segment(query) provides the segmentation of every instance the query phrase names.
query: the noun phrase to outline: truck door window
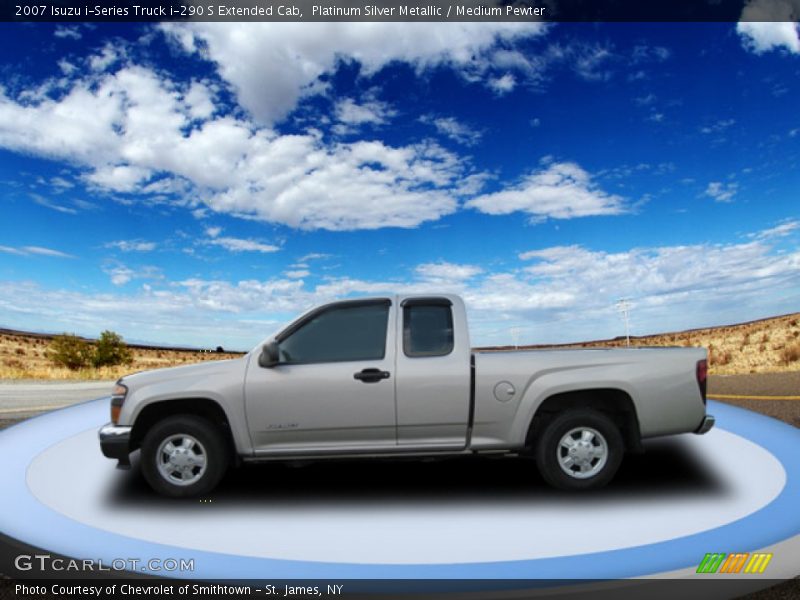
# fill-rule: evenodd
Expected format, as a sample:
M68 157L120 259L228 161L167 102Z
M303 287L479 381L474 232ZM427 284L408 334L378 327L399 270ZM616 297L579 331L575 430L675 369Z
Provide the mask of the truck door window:
M454 344L452 311L450 305L440 304L415 304L404 307L403 314L404 321L403 332L403 339L404 353L410 357L426 357L447 355L453 350Z
M312 316L284 339L279 342L279 351L280 363L299 364L384 359L385 353L389 306L389 301L359 305L350 305L330 308Z

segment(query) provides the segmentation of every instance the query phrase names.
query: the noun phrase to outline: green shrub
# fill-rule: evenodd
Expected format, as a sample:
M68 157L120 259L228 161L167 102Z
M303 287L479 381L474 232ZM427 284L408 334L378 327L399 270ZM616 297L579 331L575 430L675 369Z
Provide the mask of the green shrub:
M92 350L87 342L73 334L65 333L54 337L50 345L46 354L48 359L57 365L66 367L72 370L76 370L87 367L92 358Z
M114 366L122 364L130 364L133 360L132 354L120 335L112 331L107 330L102 332L99 339L95 344L94 353L91 359L92 364L96 367L109 366Z

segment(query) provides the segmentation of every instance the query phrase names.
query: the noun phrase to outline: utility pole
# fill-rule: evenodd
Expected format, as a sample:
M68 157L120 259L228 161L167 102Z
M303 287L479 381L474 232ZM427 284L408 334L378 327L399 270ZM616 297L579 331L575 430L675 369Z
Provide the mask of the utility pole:
M626 342L626 346L630 347L629 313L631 306L630 301L626 298L622 298L617 302L616 307L618 311L622 314L624 320L625 326Z
M519 343L519 336L521 331L521 327L510 327L510 332L512 339L513 344L515 349L518 349Z

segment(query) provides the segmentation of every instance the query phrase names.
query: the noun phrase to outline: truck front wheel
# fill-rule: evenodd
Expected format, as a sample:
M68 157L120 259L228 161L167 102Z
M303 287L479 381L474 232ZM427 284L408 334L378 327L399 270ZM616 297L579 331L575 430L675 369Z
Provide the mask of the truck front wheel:
M613 478L621 463L624 450L624 442L619 430L612 420L602 413L591 409L568 410L558 415L548 423L538 440L536 448L536 461L541 474L548 483L557 488L567 490L583 490L600 488L605 485Z
M147 433L142 442L142 472L146 480L153 489L162 495L176 498L198 496L210 492L218 483L226 471L230 458L225 440L218 428L206 420L192 415L175 415L157 422Z

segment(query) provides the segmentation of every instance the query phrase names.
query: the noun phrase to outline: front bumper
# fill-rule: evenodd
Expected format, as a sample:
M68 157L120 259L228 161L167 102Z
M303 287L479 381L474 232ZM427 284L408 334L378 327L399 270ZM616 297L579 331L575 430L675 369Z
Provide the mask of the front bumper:
M119 426L112 423L108 423L101 428L98 433L102 452L107 458L118 459L118 468L130 468L130 463L129 455L130 453L130 440L132 427L126 426Z
M715 424L715 420L714 416L710 415L706 415L698 428L694 433L702 435L708 432L713 428Z

